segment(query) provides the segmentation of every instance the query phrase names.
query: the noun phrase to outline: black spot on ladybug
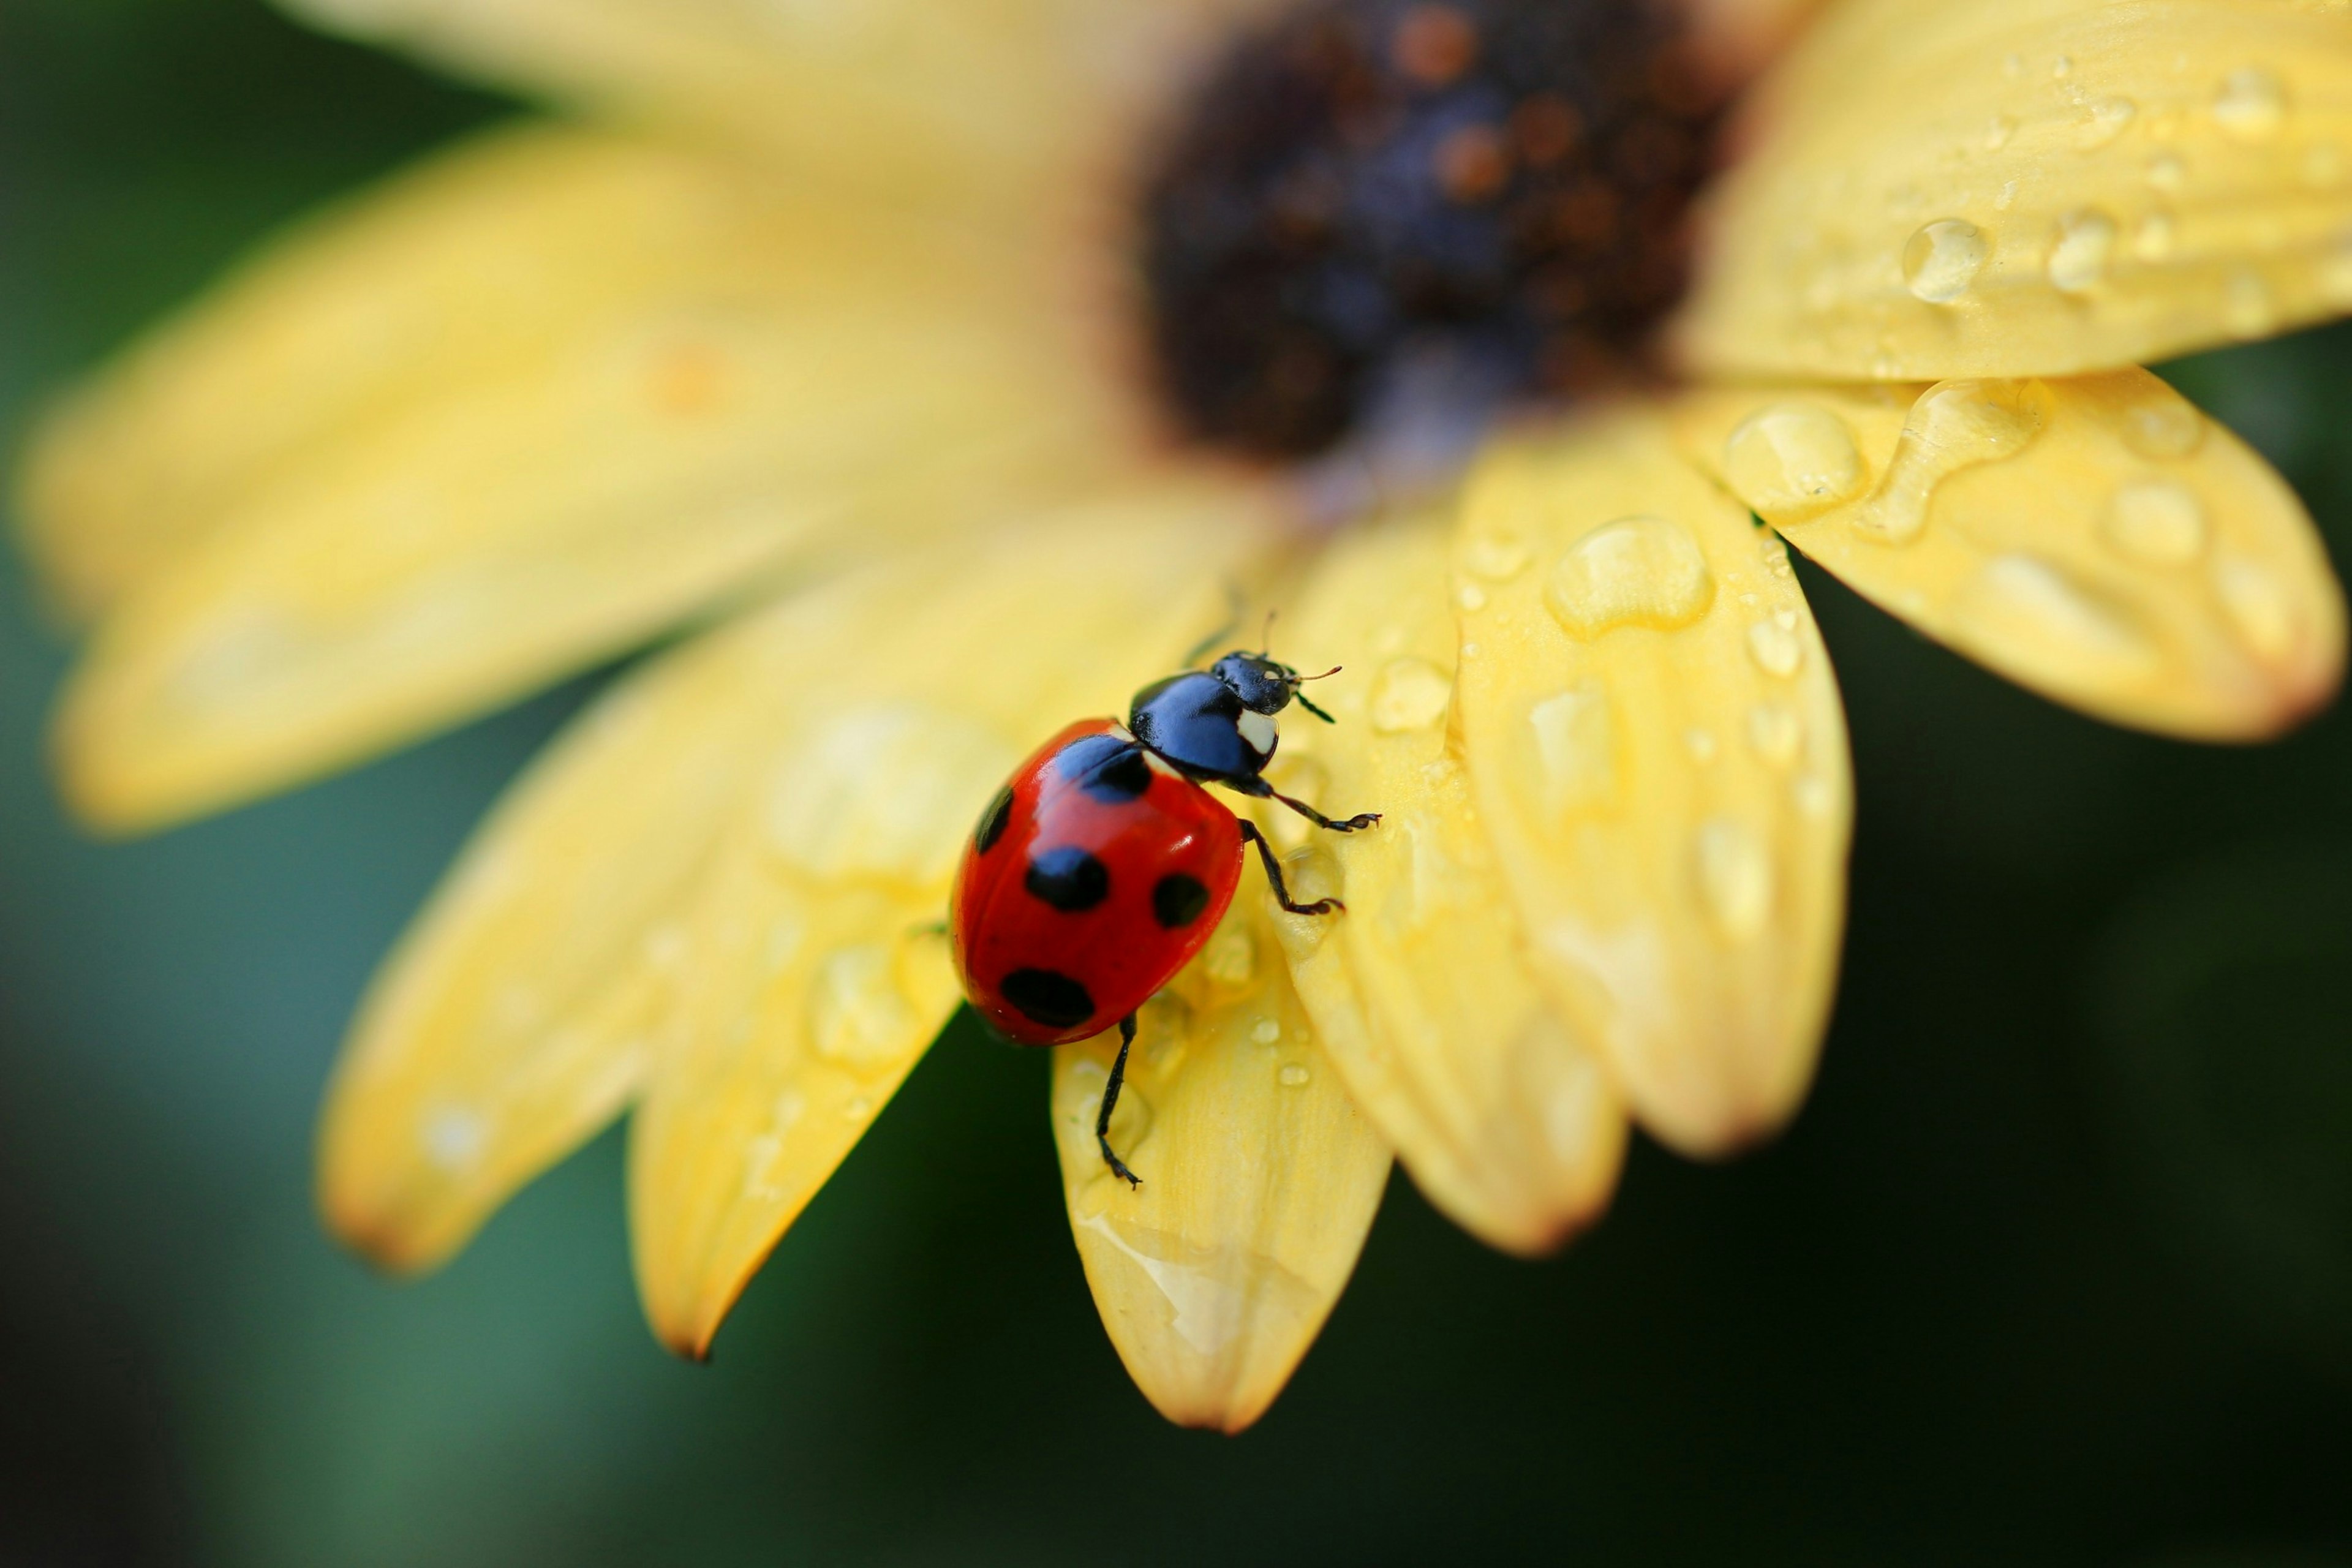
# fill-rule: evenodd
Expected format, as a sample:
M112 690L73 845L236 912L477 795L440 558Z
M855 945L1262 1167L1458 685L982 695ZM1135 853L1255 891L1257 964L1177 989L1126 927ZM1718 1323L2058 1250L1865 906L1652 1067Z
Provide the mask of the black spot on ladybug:
M1208 889L1198 879L1180 872L1164 876L1155 885L1152 893L1152 907L1156 921L1163 929L1175 930L1187 926L1198 920L1207 908L1211 898Z
M1133 742L1107 733L1081 737L1062 750L1055 763L1059 772L1091 795L1108 804L1121 804L1143 795L1150 785L1150 772L1141 749Z
M1040 851L1032 857L1024 882L1028 894L1061 911L1075 913L1092 909L1105 900L1109 889L1108 871L1100 860L1082 848L1066 845Z
M1089 1019L1096 1010L1091 994L1076 981L1055 971L1026 968L1012 971L1003 979L999 988L1007 1001L1034 1022L1052 1029L1070 1028Z
M978 854L985 855L1001 838L1008 824L1013 802L1013 795L1010 786L999 790L982 815L975 834L975 844Z

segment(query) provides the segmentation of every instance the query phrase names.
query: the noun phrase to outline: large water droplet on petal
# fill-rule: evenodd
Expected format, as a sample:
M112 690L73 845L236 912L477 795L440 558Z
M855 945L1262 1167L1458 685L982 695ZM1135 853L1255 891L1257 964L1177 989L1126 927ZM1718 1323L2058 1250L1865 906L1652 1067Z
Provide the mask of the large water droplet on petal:
M2126 444L2141 456L2158 460L2174 460L2192 455L2202 445L2206 425L2204 416L2193 405L2168 389L2158 389L2152 395L2134 404L2123 413L2122 435Z
M2031 446L2046 424L2053 399L2043 383L2030 381L1951 381L1928 388L1912 406L1880 487L1849 520L1855 531L1881 542L1899 544L1914 541L1926 527L1936 489L1954 474L1971 467L2012 458Z
M2128 558L2158 564L2179 564L2194 560L2204 549L2208 527L2204 510L2195 494L2180 482L2167 478L2132 481L2117 490L2103 522L2103 535L2111 546Z
M2278 77L2270 70L2255 66L2234 70L2222 82L2212 103L2215 124L2226 134L2238 141L2251 142L2265 141L2276 136L2286 121L2288 107L2286 89Z
M1372 728L1381 734L1409 733L1437 722L1446 713L1454 686L1450 676L1427 660L1410 657L1394 659L1383 666L1375 678L1370 701L1370 718Z
M2160 665L2159 654L2126 608L2095 597L2054 565L2031 556L2012 553L1993 557L1962 587L1952 606L1956 640L1990 660L2062 688L2111 689L2149 677Z
M1724 455L1725 479L1736 494L1755 512L1779 521L1796 521L1851 498L1866 479L1859 450L1844 421L1829 410L1807 404L1779 404L1761 410L1743 421L1727 438Z
M1735 941L1750 941L1762 931L1770 913L1777 878L1770 852L1763 841L1743 823L1730 817L1716 817L1701 825L1694 842L1696 879L1703 903L1720 933Z
M1558 559L1546 583L1543 598L1554 616L1572 636L1590 639L1623 626L1641 626L1667 630L1690 624L1703 616L1714 598L1714 583L1702 551L1686 529L1656 516L1634 516L1605 523L1586 532Z
M1901 258L1906 284L1914 296L1926 302L1942 304L1956 300L1967 292L1986 264L1990 248L1983 233L1975 226L1960 219L1943 219L1927 225L1912 234Z
M2047 273L2053 286L2067 293L2085 293L2098 287L2108 277L2116 237L2116 225L2111 217L2094 209L2082 209L2063 218L2047 261Z
M1749 653L1758 667L1776 678L1787 679L1796 674L1803 660L1803 644L1793 627L1782 625L1777 620L1759 621L1748 628L1747 641Z

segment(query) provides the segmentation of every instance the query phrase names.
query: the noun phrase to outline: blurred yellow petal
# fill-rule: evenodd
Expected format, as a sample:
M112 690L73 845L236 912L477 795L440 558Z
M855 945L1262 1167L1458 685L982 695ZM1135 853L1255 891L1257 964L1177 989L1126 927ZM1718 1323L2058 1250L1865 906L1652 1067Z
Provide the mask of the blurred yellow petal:
M1543 1250L1596 1215L1612 1193L1625 1143L1625 1112L1606 1069L1555 1012L1530 969L1503 872L1478 822L1472 789L1450 721L1457 641L1446 521L1426 517L1360 528L1329 548L1281 634L1285 648L1316 666L1340 662L1346 672L1316 692L1338 724L1290 719L1275 770L1281 788L1344 816L1364 808L1385 814L1377 830L1339 837L1278 813L1269 822L1279 842L1305 846L1299 897L1337 894L1349 905L1342 918L1276 917L1297 985L1347 1087L1434 1203L1489 1243L1524 1253Z
M501 346L438 360L434 342L464 339L524 284L497 267L467 287L402 283L413 248L439 253L447 266L505 243L483 203L410 202L411 244L336 247L295 287L233 300L228 313L278 366L252 375L236 365L242 337L203 320L99 390L68 423L38 494L68 495L61 469L138 445L151 426L165 444L139 486L82 489L96 515L173 502L177 473L193 473L197 540L108 616L67 695L58 739L68 796L93 822L122 829L152 826L310 777L489 705L639 638L832 542L859 548L977 525L1135 459L1128 410L1088 362L1081 328L1031 270L895 219L842 216L739 169L582 137L566 155L611 171L618 209L667 203L700 214L698 236L621 268L629 276L574 291L532 329L483 328ZM239 429L270 399L307 399L314 361L314 327L338 311L364 312L376 288L409 301L394 313L408 346L386 353L387 388L339 380L322 426L223 437L237 461L210 468L206 431ZM557 203L565 272L597 272L599 247ZM519 199L514 224L529 230L548 205ZM76 530L71 506L60 503L47 537ZM531 159L509 158L507 175L526 185Z
M2264 336L2352 310L2352 13L2309 0L1976 0L1947 6L1880 0L1835 14L1765 83L1749 135L1711 205L1681 341L1695 365L1712 372L1877 380L2069 374L2117 368L2233 340Z
M455 1251L510 1194L606 1122L642 1085L667 981L688 954L684 916L740 798L797 700L812 649L856 649L898 612L913 573L866 573L821 587L667 655L597 702L530 770L481 829L374 983L339 1065L323 1115L320 1157L320 1205L338 1235L381 1263L407 1269L435 1266Z
M1572 1030L1609 1060L1639 1121L1672 1146L1698 1154L1725 1152L1775 1128L1794 1110L1811 1076L1837 967L1851 817L1851 772L1834 677L1781 546L1675 453L1660 417L1643 408L1596 418L1501 445L1474 471L1455 540L1463 640L1455 700L1479 816L1515 898L1533 961Z
M1254 864L1225 921L1199 958L1145 1010L1109 1138L1143 1184L1133 1190L1107 1169L1094 1133L1118 1033L1057 1048L1051 1108L1073 1232L1104 1324L1131 1375L1160 1412L1175 1423L1236 1432L1253 1424L1277 1395L1318 1331L1351 1273L1385 1185L1390 1150L1354 1105L1319 1049L1268 923L1269 900Z
M960 999L940 929L956 855L992 792L1027 750L1075 716L1122 712L1127 696L1218 620L1227 584L1246 574L1253 552L1273 537L1251 494L1207 485L1085 509L1052 532L934 555L887 595L868 624L824 647L793 642L790 693L744 796L725 814L712 863L684 930L677 1000L660 1034L658 1068L632 1127L630 1198L639 1287L655 1332L683 1353L701 1354L751 1274L897 1088Z
M2149 373L2132 370L2070 380L1955 381L1930 387L1755 389L1694 394L1678 414L1685 448L1803 551L1873 600L1926 632L2033 689L2113 721L2199 739L2252 739L2273 734L2307 715L2336 689L2345 658L2343 595L2302 504L2264 461Z
M1118 175L1118 150L1163 107L1166 95L1236 21L1271 10L1271 0L961 0L950 5L908 0L782 5L739 0L284 0L289 8L325 26L417 53L468 73L646 121L689 126L782 155L795 168L870 189L892 185L934 201L997 205L1024 195L1053 198L1077 174Z

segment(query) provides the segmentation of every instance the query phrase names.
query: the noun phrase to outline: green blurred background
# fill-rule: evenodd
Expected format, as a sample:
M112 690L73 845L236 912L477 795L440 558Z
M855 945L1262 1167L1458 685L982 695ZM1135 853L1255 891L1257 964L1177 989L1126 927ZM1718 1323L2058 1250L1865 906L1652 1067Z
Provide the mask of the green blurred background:
M1637 1149L1613 1215L1560 1258L1530 1266L1483 1251L1397 1183L1350 1289L1286 1398L1240 1441L1170 1430L1129 1385L1097 1323L1066 1233L1045 1123L1044 1061L955 1031L776 1255L703 1369L675 1363L643 1331L627 1280L616 1142L609 1136L523 1195L446 1275L406 1288L377 1280L320 1234L306 1194L311 1113L341 1026L369 970L502 783L593 687L585 681L328 785L150 842L99 847L62 822L38 765L42 717L66 654L10 563L0 625L0 1563L286 1564L1379 1562L1501 1558L1626 1563L2352 1564L2352 715L2262 751L2194 750L2096 727L1995 683L1810 576L1851 705L1862 801L1846 976L1818 1091L1791 1133L1758 1156L1711 1169ZM510 107L293 28L249 0L0 0L0 435L14 447L40 398L179 301L281 220ZM2344 559L2352 553L2352 333L2338 328L2172 367L2175 379L2285 468Z

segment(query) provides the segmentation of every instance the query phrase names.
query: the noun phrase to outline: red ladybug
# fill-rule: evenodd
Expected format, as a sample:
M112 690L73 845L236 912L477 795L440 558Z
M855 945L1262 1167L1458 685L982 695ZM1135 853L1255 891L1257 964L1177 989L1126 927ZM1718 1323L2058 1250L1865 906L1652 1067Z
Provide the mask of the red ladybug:
M954 958L966 995L999 1031L1018 1043L1049 1046L1088 1037L1118 1023L1122 1041L1102 1099L1097 1131L1103 1157L1115 1173L1139 1186L1107 1139L1141 1005L1201 950L1230 904L1241 876L1244 842L1254 843L1278 902L1294 914L1336 913L1338 900L1294 902L1267 841L1203 787L1210 783L1286 805L1328 830L1355 832L1380 820L1370 812L1338 821L1272 789L1262 775L1278 741L1272 716L1294 700L1328 723L1331 719L1297 691L1305 677L1264 655L1235 651L1204 671L1180 672L1137 693L1126 725L1103 718L1072 723L1025 761L984 810L954 884L950 923Z

